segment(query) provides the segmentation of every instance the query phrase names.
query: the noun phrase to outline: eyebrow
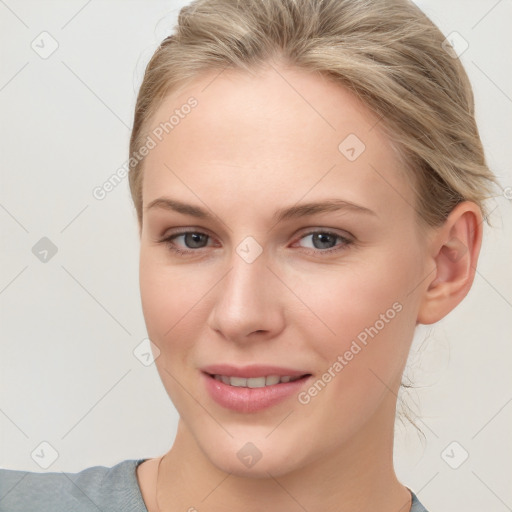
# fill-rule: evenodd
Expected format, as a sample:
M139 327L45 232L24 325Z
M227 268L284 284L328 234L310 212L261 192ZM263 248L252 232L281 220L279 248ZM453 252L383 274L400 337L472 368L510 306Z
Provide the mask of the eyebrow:
M320 201L305 203L283 208L276 211L272 217L273 221L277 223L286 220L303 217L326 212L339 211L348 211L356 213L361 213L369 215L378 216L374 211L360 205L344 200L337 198ZM166 197L160 197L150 202L145 209L147 211L154 208L160 208L166 210L172 211L202 219L213 219L215 216L199 206L192 205L173 199Z

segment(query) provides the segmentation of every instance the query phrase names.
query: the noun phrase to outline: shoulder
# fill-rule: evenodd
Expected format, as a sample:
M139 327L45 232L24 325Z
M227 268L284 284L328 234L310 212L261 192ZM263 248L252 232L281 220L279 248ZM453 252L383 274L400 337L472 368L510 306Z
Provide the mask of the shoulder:
M130 459L121 462L111 467L99 466L90 467L76 473L62 472L49 472L41 473L4 469L0 469L0 512L26 512L48 510L55 512L86 512L102 510L130 512L147 512L140 490L136 475L136 466L145 459L138 460Z
M410 510L410 512L428 512L427 510L419 500L414 492L410 489L408 490L411 492L412 498L412 502Z

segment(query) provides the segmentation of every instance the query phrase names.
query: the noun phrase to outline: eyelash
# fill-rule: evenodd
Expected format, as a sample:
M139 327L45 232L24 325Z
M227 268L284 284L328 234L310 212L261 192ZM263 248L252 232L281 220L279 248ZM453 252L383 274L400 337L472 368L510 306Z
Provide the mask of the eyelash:
M305 252L314 253L314 254L321 257L345 250L347 250L355 241L336 233L325 230L316 230L302 234L299 240L308 236L316 234L324 234L335 237L343 242L342 244L333 248L323 250L319 249L310 249ZM199 252L202 248L184 250L177 247L173 241L177 237L189 234L195 234L206 235L210 240L212 237L206 233L199 231L183 231L178 233L174 233L158 241L158 243L163 243L172 251L182 256L187 256Z

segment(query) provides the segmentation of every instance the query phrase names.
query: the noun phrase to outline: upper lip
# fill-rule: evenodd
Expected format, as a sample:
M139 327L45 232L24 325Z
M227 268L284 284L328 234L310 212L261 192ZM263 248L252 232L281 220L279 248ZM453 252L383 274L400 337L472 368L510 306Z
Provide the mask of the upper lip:
M310 373L306 371L289 368L266 365L252 365L241 367L239 367L227 364L218 364L214 365L211 365L201 368L203 372L213 375L220 375L232 377L250 378L275 375L278 376L287 376L294 377L298 376L309 375Z

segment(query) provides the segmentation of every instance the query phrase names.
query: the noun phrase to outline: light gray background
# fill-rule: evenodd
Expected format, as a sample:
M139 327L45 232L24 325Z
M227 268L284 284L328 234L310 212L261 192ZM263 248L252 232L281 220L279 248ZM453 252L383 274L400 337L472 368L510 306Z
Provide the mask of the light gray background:
M135 99L145 66L157 45L169 32L184 1L0 1L1 67L0 71L1 145L0 224L1 228L0 295L1 320L0 371L0 465L5 468L44 471L30 454L51 455L51 449L39 443L48 442L59 455L46 471L77 471L93 465L112 465L124 459L159 456L171 447L177 423L176 413L160 381L154 365L144 366L132 353L146 336L138 289L138 239L136 221L126 179L101 202L91 194L126 162ZM412 427L396 426L396 470L401 481L413 489L430 510L511 511L512 391L510 371L512 302L511 243L511 195L503 194L491 202L493 229L485 228L484 245L473 288L464 302L436 327L419 327L406 373L422 388L407 398L422 416L418 422L428 440L422 443ZM509 0L422 0L417 2L446 35L456 30L470 45L461 57L474 87L478 120L489 163L505 187L512 186L512 78L510 65L512 4ZM30 46L46 30L58 43L58 50L44 60ZM40 262L31 249L42 237L48 237L59 250L47 263ZM452 469L464 455L464 449L470 456L458 469Z

